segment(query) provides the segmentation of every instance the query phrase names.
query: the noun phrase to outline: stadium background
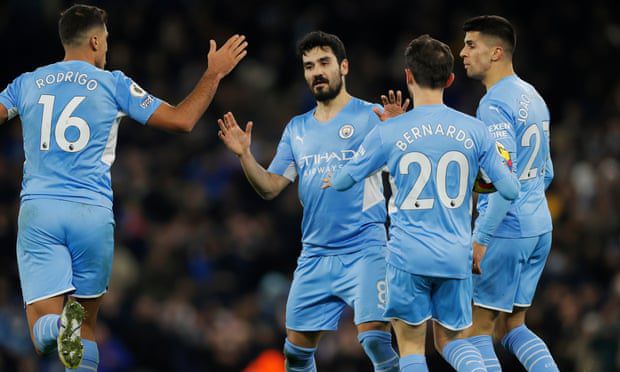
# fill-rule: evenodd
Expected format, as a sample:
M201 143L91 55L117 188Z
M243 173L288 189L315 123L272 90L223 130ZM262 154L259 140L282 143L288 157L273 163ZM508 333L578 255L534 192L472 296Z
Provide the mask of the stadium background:
M283 312L288 288L299 250L301 208L293 185L272 203L261 201L245 180L237 161L217 140L216 118L231 109L240 121L255 120L253 151L265 166L272 158L283 127L292 116L310 109L313 103L295 55L295 41L309 30L321 29L339 35L346 45L351 68L347 83L350 93L375 102L388 88L404 89L402 53L408 40L425 32L448 43L456 56L462 45L461 23L470 16L487 13L503 15L513 21L519 34L514 66L519 75L536 86L550 106L552 118L552 148L556 177L548 193L555 224L553 248L527 322L546 340L562 371L612 371L620 368L620 77L617 71L620 58L620 3L613 0L513 2L427 0L405 2L336 0L325 2L148 1L150 0L91 2L110 12L108 69L121 69L149 91L175 104L187 94L206 66L208 39L215 38L220 45L231 33L245 33L250 43L248 56L221 85L211 107L190 136L161 133L126 119L120 129L116 163L112 171L115 192L116 252L111 288L100 313L100 371L241 371L267 349L281 350L284 335ZM36 360L27 334L15 258L16 220L23 158L20 123L16 120L0 127L0 371L59 371L59 365L54 359ZM63 52L55 30L59 12L73 2L1 0L0 5L1 84L2 88L19 74L62 59ZM317 357L320 371L371 371L371 366L357 342L349 313L345 315L339 332L323 338ZM468 80L457 56L455 85L446 92L446 103L472 115L483 90L479 83ZM447 365L429 348L428 360L431 370L447 370ZM506 371L520 371L517 360L499 352Z

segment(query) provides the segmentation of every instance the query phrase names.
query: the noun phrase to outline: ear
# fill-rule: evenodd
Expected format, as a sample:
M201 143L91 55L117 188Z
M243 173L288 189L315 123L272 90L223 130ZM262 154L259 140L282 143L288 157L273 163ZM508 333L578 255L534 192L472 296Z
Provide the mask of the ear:
M445 88L449 88L453 83L455 79L455 77L454 73L450 73L449 77L448 78L444 87Z
M413 74L411 70L409 68L405 68L405 72L406 80L407 85L412 85L414 82Z
M100 45L100 41L96 35L92 35L89 40L89 44L91 48L93 51L97 51L99 49Z
M494 47L492 52L491 55L491 61L496 62L502 59L504 55L504 51L502 47L500 46L496 46L498 47Z
M341 74L345 76L348 74L349 70L349 63L348 59L343 59L341 63L340 64L340 68Z

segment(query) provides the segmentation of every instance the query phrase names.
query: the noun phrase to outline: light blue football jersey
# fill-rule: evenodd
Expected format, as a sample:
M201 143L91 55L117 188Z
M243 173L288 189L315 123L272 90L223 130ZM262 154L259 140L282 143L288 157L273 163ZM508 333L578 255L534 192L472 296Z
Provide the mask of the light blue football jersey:
M322 179L340 168L349 161L357 156L356 151L366 135L374 127L378 120L372 110L372 104L356 98L351 98L344 108L332 119L327 122L318 122L314 116L315 109L293 118L285 128L275 156L267 171L284 176L292 182L299 176L298 194L303 208L302 235L303 255L325 255L344 254L358 251L367 246L381 246L386 244L386 233L384 225L387 214L384 200L381 173L377 172L342 194L333 189L321 190Z
M506 216L493 235L498 237L509 238L531 237L541 235L552 230L552 222L545 195L545 178L548 172L552 172L549 142L549 130L550 118L549 111L544 101L535 88L515 75L504 78L491 87L481 100L477 112L477 117L485 123L492 137L501 143L511 155L517 176L522 184L518 198L514 200ZM481 216L485 213L489 196L481 194L478 200L478 210Z
M379 124L368 135L358 151L359 156L344 166L340 171L348 173L356 182L386 163L390 173L394 195L390 208L391 223L388 250L388 263L404 271L418 275L463 279L471 275L471 243L472 187L479 169L483 169L493 182L512 176L496 145L480 121L441 104L420 106L404 114Z
M146 92L120 71L105 71L83 61L61 61L21 75L0 93L0 102L9 112L9 118L19 115L22 123L25 155L21 197L22 201L30 199L47 198L81 202L111 208L113 197L111 185L110 168L114 161L118 127L121 118L127 115L143 125L162 102Z

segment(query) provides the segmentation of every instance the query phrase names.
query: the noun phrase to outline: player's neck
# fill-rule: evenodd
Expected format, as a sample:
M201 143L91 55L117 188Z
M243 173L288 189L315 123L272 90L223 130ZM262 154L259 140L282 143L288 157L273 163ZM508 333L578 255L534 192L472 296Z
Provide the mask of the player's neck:
M514 69L512 63L507 63L496 66L494 69L491 69L482 82L485 87L487 91L494 85L499 81L504 78L515 74Z
M443 89L426 89L418 87L411 87L410 90L411 95L413 98L413 104L414 108L421 106L430 105L434 105L443 104Z
M95 65L95 59L92 53L87 52L77 49L66 49L65 52L65 56L63 60L64 61L83 61L93 65Z
M325 122L330 120L334 118L348 103L352 97L344 88L341 91L334 99L327 101L322 101L317 102L317 107L314 113L315 119L320 122Z

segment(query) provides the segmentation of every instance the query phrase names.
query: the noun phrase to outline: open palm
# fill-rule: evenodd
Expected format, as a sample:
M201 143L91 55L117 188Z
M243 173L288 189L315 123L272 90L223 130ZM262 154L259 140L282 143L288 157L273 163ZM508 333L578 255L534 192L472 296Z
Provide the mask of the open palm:
M251 135L253 123L249 121L246 125L245 131L240 128L235 119L233 114L229 112L224 115L223 119L218 119L218 124L220 128L218 135L220 138L228 148L230 150L238 156L240 156L245 152L249 151L251 143Z

